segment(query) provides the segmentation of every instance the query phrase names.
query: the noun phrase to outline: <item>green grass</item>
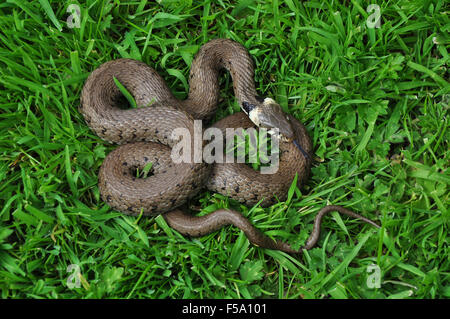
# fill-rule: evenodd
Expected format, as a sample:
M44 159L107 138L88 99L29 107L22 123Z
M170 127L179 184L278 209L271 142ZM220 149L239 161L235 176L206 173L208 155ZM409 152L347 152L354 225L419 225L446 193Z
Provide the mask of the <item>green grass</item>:
M67 28L69 2L9 0L0 4L0 284L2 298L432 298L450 298L449 225L449 109L448 56L450 20L443 1L389 1L381 4L381 26L372 30L366 27L368 1L312 1L304 2L243 0L234 5L227 1L92 1L81 4L80 28ZM81 90L88 75L102 63L121 57L139 59L153 67L164 77L177 97L185 98L190 64L200 45L219 36L234 39L249 49L256 63L256 86L261 95L273 97L287 111L305 123L313 140L317 162L304 188L293 192L289 201L266 209L241 206L220 195L204 192L190 204L203 215L223 205L239 209L267 234L300 246L311 232L314 213L327 204L341 204L383 224L382 230L336 215L326 217L318 246L299 258L251 246L243 233L231 226L198 239L184 238L166 225L163 218L128 217L111 210L99 198L97 174L105 155L116 147L105 143L89 129L78 109ZM220 118L239 109L233 95L230 75L222 78ZM371 288L366 284L372 263L381 270L381 288ZM75 273L66 269L71 263L80 269L81 286L70 289L66 279Z

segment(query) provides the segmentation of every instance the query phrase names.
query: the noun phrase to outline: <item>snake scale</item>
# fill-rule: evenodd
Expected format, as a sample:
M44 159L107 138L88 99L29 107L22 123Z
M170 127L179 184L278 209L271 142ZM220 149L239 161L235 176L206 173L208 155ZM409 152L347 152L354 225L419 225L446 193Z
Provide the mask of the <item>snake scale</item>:
M181 233L190 236L202 236L230 223L243 230L250 242L260 247L280 250L290 253L297 253L314 246L319 237L322 217L330 211L337 211L378 227L376 223L340 206L325 206L316 216L313 230L305 246L298 250L292 249L290 245L267 237L256 228L239 212L228 209L221 209L201 217L193 216L182 211L179 207L198 194L203 186L250 206L259 203L264 207L286 199L288 190L297 173L299 186L308 178L311 164L312 145L306 129L298 120L287 114L280 115L280 107L273 100L260 98L255 90L253 60L245 48L237 42L227 39L215 39L203 45L192 62L189 78L189 93L187 99L179 100L174 97L163 78L153 69L142 62L130 59L120 59L104 63L90 74L82 90L80 111L91 129L104 140L120 145L105 158L99 173L99 189L103 200L111 207L126 214L163 215L169 225ZM279 145L280 155L278 171L274 174L263 174L242 163L219 163L209 164L192 160L186 163L174 163L171 158L171 149L179 140L172 135L173 128L184 128L194 136L194 119L210 119L217 109L219 97L219 78L221 69L225 69L231 74L234 92L238 102L245 112L238 112L219 121L213 126L223 131L227 128L247 128L256 126L249 116L249 106L259 109L272 103L275 121L281 132L289 127L292 132L291 139L280 139ZM114 76L131 93L139 108L123 108L123 96L114 81ZM141 169L152 162L152 175L146 178L136 178L135 169Z

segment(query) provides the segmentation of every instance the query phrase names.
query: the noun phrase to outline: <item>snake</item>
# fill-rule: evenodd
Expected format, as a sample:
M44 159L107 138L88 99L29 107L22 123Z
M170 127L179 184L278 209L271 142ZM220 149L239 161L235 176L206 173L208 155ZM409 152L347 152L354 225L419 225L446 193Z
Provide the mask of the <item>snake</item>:
M313 155L312 143L305 126L293 116L283 111L280 105L270 98L259 96L255 88L253 59L243 45L230 39L214 39L201 46L191 63L187 98L182 100L175 97L161 75L145 63L134 59L122 58L103 63L88 76L81 92L80 111L90 129L105 141L120 145L105 157L98 174L98 185L102 200L113 209L128 215L163 216L168 225L183 235L195 237L203 236L230 224L242 230L251 243L262 248L278 250L294 254L313 248L319 239L322 217L330 211L336 211L377 227L377 223L341 206L333 205L325 206L315 216L313 229L305 245L298 249L292 248L290 244L269 237L252 224L243 214L235 210L223 208L202 216L196 216L188 213L181 207L205 188L233 199L244 205L266 207L285 200L292 183L297 177L297 186L301 187L309 176ZM182 128L192 136L196 135L195 120L210 121L217 112L220 94L220 80L222 69L231 73L234 94L241 110L211 125L222 133L231 128L258 128L277 129L276 137L279 142L279 159L278 170L272 174L263 174L244 163L219 161L214 163L195 160L195 154L188 155L188 161L174 162L170 153L180 142L180 137L173 134L174 128ZM117 81L131 94L138 107L129 108ZM151 164L151 174L144 178L137 177L136 172ZM195 138L185 144L195 150ZM204 146L205 141L201 141L200 147Z

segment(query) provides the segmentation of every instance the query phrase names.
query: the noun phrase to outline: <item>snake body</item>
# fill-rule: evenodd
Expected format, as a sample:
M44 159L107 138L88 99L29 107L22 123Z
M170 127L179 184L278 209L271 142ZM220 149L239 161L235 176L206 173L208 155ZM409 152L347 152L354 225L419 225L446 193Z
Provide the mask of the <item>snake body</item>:
M240 106L245 103L255 105L261 104L261 99L257 94L254 83L254 71L252 59L245 48L238 43L227 39L215 39L201 47L191 65L188 98L182 101L175 98L161 76L153 69L142 62L129 59L120 59L104 63L90 74L82 90L80 110L91 129L104 140L121 145L106 157L99 173L99 189L103 200L111 207L126 214L163 215L170 226L184 234L192 236L201 236L228 224L233 224L243 230L251 242L258 246L296 253L288 244L270 239L260 232L240 213L232 210L222 209L202 217L190 216L177 208L194 196L204 187L232 198L246 205L253 205L261 201L261 206L268 206L276 201L285 199L293 178L297 173L299 186L308 178L311 162L312 144L304 126L293 117L286 115L292 127L297 146L292 142L280 140L280 151L279 168L276 174L262 174L241 163L216 163L212 165L204 162L195 163L193 154L189 163L174 163L171 158L171 149L179 140L172 135L173 128L185 128L194 137L194 119L210 119L216 110L219 97L219 73L222 68L228 70L232 76L234 92ZM321 217L331 209L378 226L371 221L339 206L327 206L317 215L314 230L304 249L312 247L318 239ZM244 112L231 115L213 125L224 132L226 128L247 128L255 125ZM139 108L121 109L122 94L114 82L114 77L122 83L133 96ZM146 178L136 178L134 171L142 168L151 161L153 175ZM191 148L196 148L192 140Z

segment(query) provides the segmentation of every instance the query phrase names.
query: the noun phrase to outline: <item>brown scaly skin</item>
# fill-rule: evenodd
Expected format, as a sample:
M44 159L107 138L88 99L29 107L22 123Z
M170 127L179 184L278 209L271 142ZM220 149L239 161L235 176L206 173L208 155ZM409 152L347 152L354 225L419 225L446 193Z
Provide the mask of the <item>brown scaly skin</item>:
M173 128L186 128L194 137L194 119L207 119L216 111L219 95L219 71L226 68L232 75L234 92L240 105L262 106L262 102L256 93L253 77L254 73L252 60L245 48L236 42L226 39L216 39L202 46L192 63L189 81L190 89L188 98L182 102L173 96L165 82L157 72L142 62L128 59L121 59L104 63L89 76L82 91L80 110L91 129L107 141L121 145L106 157L99 173L99 188L102 198L111 207L126 214L135 215L142 212L146 215L163 214L169 225L181 233L192 236L202 236L228 224L233 224L243 230L251 242L261 247L295 253L288 244L271 240L260 232L241 214L231 210L221 209L206 216L198 217L187 215L176 209L198 193L204 186L247 205L253 205L263 199L261 206L273 205L275 199L284 200L293 178L297 173L299 186L308 178L311 164L312 144L304 126L294 118L287 116L293 131L296 143L280 140L280 169L274 174L261 174L244 164L232 163L217 164L195 163L173 163L170 156L172 147L179 141L171 136ZM317 215L314 229L304 249L310 249L318 240L322 215L332 210L357 218L378 227L375 223L340 206L327 206ZM245 113L241 112L232 115L213 125L222 130L228 127L239 127L246 128L254 126ZM122 109L118 107L121 95L112 78L117 78L131 93L140 107L136 109ZM153 175L143 179L134 177L132 169L142 169L148 162L152 162Z

